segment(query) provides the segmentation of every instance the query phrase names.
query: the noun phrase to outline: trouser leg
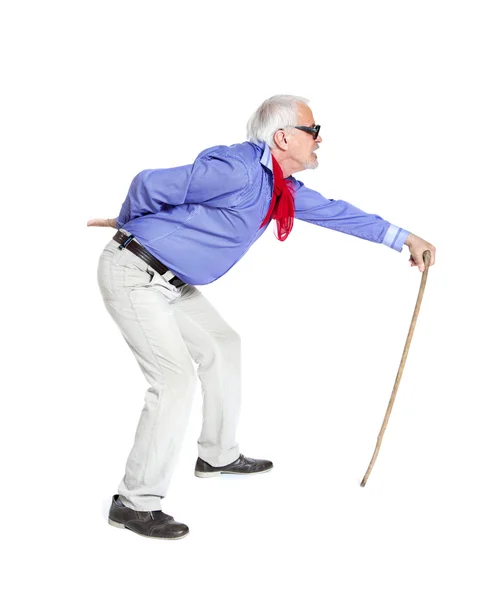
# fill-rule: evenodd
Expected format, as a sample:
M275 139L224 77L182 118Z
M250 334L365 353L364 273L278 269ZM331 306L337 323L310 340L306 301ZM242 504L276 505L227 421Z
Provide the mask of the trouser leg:
M195 289L184 297L178 299L173 306L179 328L192 357L198 365L197 373L201 381L203 401L203 424L198 443L198 456L213 466L223 466L236 460L239 455L239 447L235 437L240 412L241 390L241 348L240 337L224 320L199 290Z
M165 496L177 461L187 424L196 383L196 373L176 319L172 305L180 294L140 259L127 250L116 252L115 245L108 244L99 262L98 279L106 308L120 329L123 336L133 353L150 386L146 393L144 405L137 428L133 447L127 461L125 473L118 490L123 503L130 508L144 511L161 509L161 498Z

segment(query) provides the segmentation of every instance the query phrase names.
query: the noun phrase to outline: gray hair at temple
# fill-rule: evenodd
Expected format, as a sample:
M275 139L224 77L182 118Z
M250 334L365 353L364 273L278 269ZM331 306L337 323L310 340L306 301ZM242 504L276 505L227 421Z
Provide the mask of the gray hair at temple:
M276 95L264 101L250 118L247 124L247 139L252 142L265 142L270 148L275 146L273 139L275 132L281 129L290 129L294 128L297 122L297 108L299 103L305 104L309 104L309 100L299 96L287 95Z

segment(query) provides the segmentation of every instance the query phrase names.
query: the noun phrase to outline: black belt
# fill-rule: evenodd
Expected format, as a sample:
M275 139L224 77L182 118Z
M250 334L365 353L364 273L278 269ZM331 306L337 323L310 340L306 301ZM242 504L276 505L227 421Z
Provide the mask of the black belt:
M167 272L171 270L163 264L157 259L145 248L141 244L135 240L133 235L128 236L120 231L117 232L112 239L120 243L119 249L123 249L126 248L143 260L162 276ZM182 281L177 276L176 275L168 282L178 288L186 284Z

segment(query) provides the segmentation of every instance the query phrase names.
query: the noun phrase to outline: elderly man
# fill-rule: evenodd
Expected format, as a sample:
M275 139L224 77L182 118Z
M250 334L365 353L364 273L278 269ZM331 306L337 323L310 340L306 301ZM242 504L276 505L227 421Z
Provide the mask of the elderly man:
M198 442L198 458L194 474L199 477L267 472L274 466L271 461L248 458L241 454L235 436L240 407L240 338L195 286L209 283L224 275L265 231L271 220L275 220L279 241L285 241L296 218L385 245L400 252L405 244L411 253L410 264L424 271L423 252L431 250L431 266L435 259L435 248L423 239L372 214L368 214L344 201L327 199L292 177L293 173L318 167L316 151L322 139L306 99L295 96L275 96L262 103L248 122L248 142L210 148L200 153L193 164L173 168L141 171L133 180L117 219L92 219L88 226L111 226L119 229L101 254L98 267L98 281L105 305L135 356L149 384L133 447L127 461L125 474L112 501L108 523L150 537L178 540L188 534L188 527L162 511L161 502L167 492L185 431L196 384L195 361L203 392L203 426Z

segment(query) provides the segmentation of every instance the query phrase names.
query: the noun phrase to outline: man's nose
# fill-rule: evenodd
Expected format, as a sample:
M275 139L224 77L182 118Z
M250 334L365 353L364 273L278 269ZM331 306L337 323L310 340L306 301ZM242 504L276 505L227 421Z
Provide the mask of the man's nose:
M318 138L317 136L316 141L318 144L322 142L322 138L318 133Z

